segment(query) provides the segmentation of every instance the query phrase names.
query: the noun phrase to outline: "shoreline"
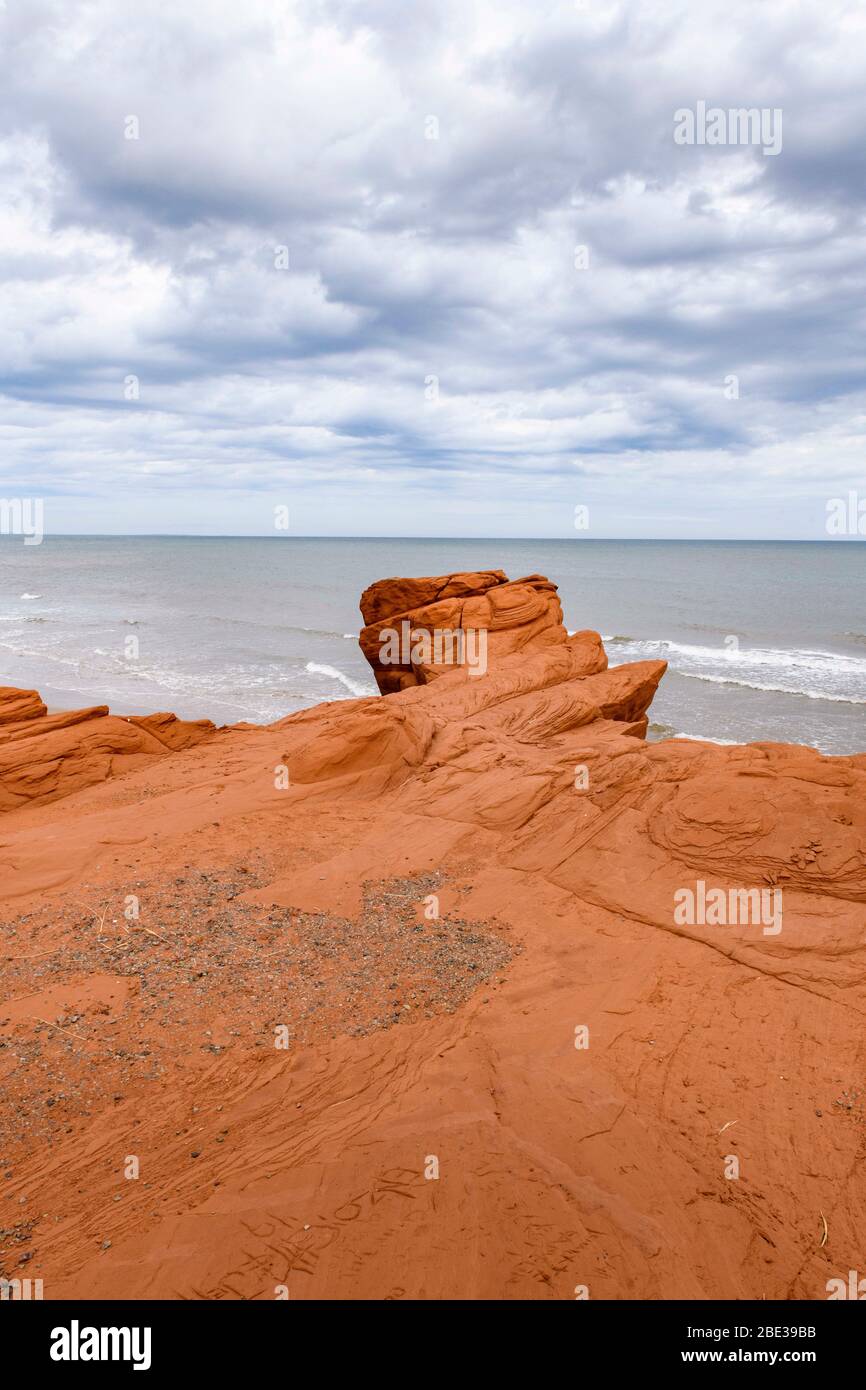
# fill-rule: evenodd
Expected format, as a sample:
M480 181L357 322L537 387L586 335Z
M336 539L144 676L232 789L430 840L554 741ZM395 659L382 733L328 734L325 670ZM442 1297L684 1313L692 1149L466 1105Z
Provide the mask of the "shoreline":
M357 644L357 596L373 574L413 573L419 564L439 573L505 565L510 574L555 573L569 630L591 623L612 637L606 645L611 663L665 658L670 670L654 704L654 721L682 733L745 742L781 739L835 754L855 753L866 745L866 702L866 668L866 636L858 595L865 579L862 550L736 546L599 543L596 547L517 541L493 545L431 540L420 549L410 541L305 541L304 547L263 546L250 537L229 567L219 539L196 545L167 537L156 543L108 538L88 550L87 538L32 550L6 546L0 574L8 598L0 615L0 667L10 685L40 689L53 709L100 703L141 712L168 708L186 719L268 722L325 700L376 690Z
M173 701L166 702L173 707L159 712L182 718L186 722L210 721L218 730L241 724L264 728L283 719L312 710L323 704L349 703L360 698L377 698L372 692L369 696L337 695L328 700L315 702L298 710L293 710L270 721L259 721L241 718L218 723L209 713L177 715ZM141 719L158 712L144 704L138 708L124 706L122 710L105 701L98 701L91 705L76 704L72 693L67 693L64 704L51 703L43 696L42 687L33 687L46 704L48 717L74 715L84 709L95 709L105 706L109 714L119 719ZM744 747L765 742L789 743L786 739L769 740L763 739L741 740L675 730L667 726L662 727L649 724L646 736L647 742L656 743L678 740L708 743L723 747ZM814 745L794 742L791 746L808 749L826 757L844 758L858 755L861 750L857 749L847 752L824 751ZM5 683L0 679L0 688Z

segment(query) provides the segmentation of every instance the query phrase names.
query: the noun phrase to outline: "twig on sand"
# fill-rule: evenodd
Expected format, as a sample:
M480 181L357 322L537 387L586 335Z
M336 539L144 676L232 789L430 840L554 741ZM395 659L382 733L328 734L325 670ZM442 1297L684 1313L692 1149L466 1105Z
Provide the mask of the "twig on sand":
M167 942L165 937L146 927L138 925L134 930L138 932L143 932L166 944ZM131 934L131 929L128 927L124 927L128 934Z
M101 934L104 926L106 915L109 907L106 905L102 912L99 922L98 934ZM90 907L86 908L95 919L98 915L97 911Z
M52 948L48 950L26 955L17 955L5 954L0 958L13 961L37 959L53 953L58 948Z
M72 1036L77 1038L85 1043L89 1043L93 1040L87 1038L82 1035L75 1032L64 1025L58 1025L40 1017L36 1019L47 1026L63 1033L68 1033Z

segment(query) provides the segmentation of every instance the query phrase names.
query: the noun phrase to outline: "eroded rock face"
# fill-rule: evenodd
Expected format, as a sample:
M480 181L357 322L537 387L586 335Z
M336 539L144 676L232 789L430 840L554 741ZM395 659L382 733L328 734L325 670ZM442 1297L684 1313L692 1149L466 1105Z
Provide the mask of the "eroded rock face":
M476 634L483 634L484 669L515 652L563 644L567 639L555 585L539 574L510 582L502 570L412 579L388 579L377 581L363 593L360 604L365 626L360 637L361 647L373 670L383 695L432 681L456 665L480 675ZM449 634L461 634L460 639L449 639Z
M49 717L35 692L3 692L0 713L0 899L8 984L0 1000L4 1092L48 1127L36 1149L11 1134L9 1199L24 1196L35 1217L33 1269L57 1297L273 1297L273 1282L291 1282L293 1298L571 1298L580 1284L595 1298L826 1298L827 1280L862 1267L864 1092L862 1068L866 988L866 756L830 757L779 742L733 747L684 740L646 744L647 710L666 666L653 660L610 668L597 632L566 633L553 584L539 575L512 582L500 571L378 582L364 593L365 647L385 695L318 706L264 727L184 725L168 716L122 721L100 709ZM431 633L439 622L489 624L487 672L434 663L379 666L381 629L402 619ZM681 894L753 894L779 914L723 924L675 910ZM364 961L394 903L409 942L372 1003ZM37 1044L63 1065L64 1106L38 1109L32 1091L44 1072L15 1060ZM171 1203L114 1201L123 1153L146 1153L148 1182ZM109 995L111 1027L81 1004L89 971ZM130 891L141 897L141 921L124 924L121 907ZM63 1035L48 1005L82 1014ZM274 1052L274 1026L287 1026L292 1047ZM125 1072L93 1092L121 1056ZM191 1047L190 1016L208 1043ZM441 1180L427 1181L428 1158L435 1155Z
M190 748L215 731L211 721L184 722L169 713L127 718L112 716L104 705L50 715L37 692L0 686L0 813L20 806L54 800L171 751Z

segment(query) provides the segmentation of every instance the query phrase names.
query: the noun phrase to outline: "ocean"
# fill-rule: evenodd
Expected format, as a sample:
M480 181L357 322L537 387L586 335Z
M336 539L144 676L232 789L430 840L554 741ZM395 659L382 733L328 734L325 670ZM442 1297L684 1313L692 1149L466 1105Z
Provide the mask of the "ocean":
M866 751L866 549L863 543L522 540L111 537L48 537L38 546L25 546L20 538L0 537L0 683L38 689L52 709L107 702L118 714L171 710L184 717L265 722L324 700L376 694L375 684L357 645L359 593L378 577L501 568L512 578L539 571L557 582L568 629L595 628L604 636L611 664L662 657L670 666L651 711L651 738L682 736L736 742L768 740L803 743L833 754Z

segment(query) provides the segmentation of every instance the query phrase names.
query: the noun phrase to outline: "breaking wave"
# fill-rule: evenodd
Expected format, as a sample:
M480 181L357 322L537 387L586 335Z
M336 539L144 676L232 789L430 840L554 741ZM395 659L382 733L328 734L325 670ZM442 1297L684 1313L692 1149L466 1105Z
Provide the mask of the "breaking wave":
M618 658L636 660L654 657L667 660L672 670L681 676L714 684L728 684L766 692L782 693L818 700L858 705L866 703L866 658L817 650L695 645L665 640L647 640L613 637L606 639Z

